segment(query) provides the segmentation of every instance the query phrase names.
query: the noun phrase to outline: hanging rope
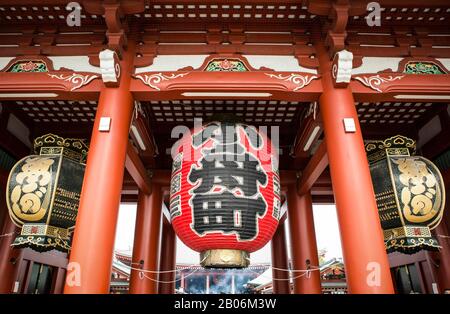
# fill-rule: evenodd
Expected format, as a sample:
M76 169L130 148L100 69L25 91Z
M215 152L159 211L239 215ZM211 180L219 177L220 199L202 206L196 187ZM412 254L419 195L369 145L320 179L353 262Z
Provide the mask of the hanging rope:
M140 268L138 268L126 265L127 264L122 264L126 267L132 270L133 270L145 273L153 273L157 274L162 273L168 273L177 272L182 271L177 269L171 270L166 270L162 271L158 270L147 270ZM131 263L134 264L141 264L139 263Z
M272 269L276 270L289 272L289 277L290 278L277 278L265 276L249 268L248 271L260 276L270 279L274 281L284 281L293 280L305 276L310 279L311 272L316 271L321 269L316 266L312 266L308 269L299 270L291 269L287 269L272 267ZM157 274L166 273L180 272L184 269L164 270L165 271L152 270L148 270L134 267L124 264L124 266L139 273L140 280L145 278L159 283L172 283L176 282L181 281L181 278L176 280L168 281L161 281L147 276L145 273ZM186 278L199 271L201 268L197 268L183 277ZM294 277L290 273L298 273L298 272L302 273ZM141 265L141 263L134 262L133 264L137 264ZM203 260L208 257L206 256Z
M147 270L140 268L129 266L123 263L123 265L131 270L135 270L140 272L160 274L161 273L169 273L182 271L180 269L168 270ZM131 265L143 265L139 262L132 262ZM200 262L200 265L207 257L208 259L209 255L208 253Z
M194 270L187 274L182 278L177 279L169 281L163 281L149 277L144 273L158 273L158 271L153 271L135 268L130 268L139 271L139 276L140 280L145 278L158 283L175 283L185 279L191 276L200 270L200 268ZM265 276L264 275L250 269L247 270L255 274L266 278L271 279L274 281L288 281L297 279L301 277L305 276L310 279L311 272L319 270L319 268L311 268L313 269L301 270L296 270L296 272L301 272L303 273L294 277L286 278L276 278ZM160 271L163 272L174 272L172 271ZM180 270L174 270L177 271L182 271Z
M250 269L249 270L249 271L259 275L268 279L272 279L274 281L290 281L291 279L294 280L298 278L302 277L306 275L308 279L309 277L310 279L311 272L319 270L320 269L316 267L314 268L313 268L305 270L295 270L295 272L303 272L303 273L294 277L290 276L289 278L276 278L263 275L265 274L260 274ZM282 270L281 268L280 270Z
M275 270L289 272L306 272L310 270L314 270L321 269L317 266L310 266L310 269L304 270L287 269L280 268L274 267L272 266L271 268Z
M144 274L144 272L140 272L139 275L140 279L141 279L145 278L158 283L175 283L179 281L183 280L188 277L192 275L198 271L200 270L198 269L196 269L191 272L183 276L185 277L178 279L177 279L170 281L162 281L155 279L149 277Z
M2 237L6 237L13 236L15 234L20 234L17 232L12 232L10 233L5 233L7 234L0 235L0 239Z

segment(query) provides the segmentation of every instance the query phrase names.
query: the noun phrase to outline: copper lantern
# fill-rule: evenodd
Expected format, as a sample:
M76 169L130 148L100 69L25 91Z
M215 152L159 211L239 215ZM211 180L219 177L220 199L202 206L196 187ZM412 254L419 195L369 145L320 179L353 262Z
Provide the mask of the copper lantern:
M30 155L17 162L12 169L8 178L6 194L8 210L12 221L21 228L21 232L11 246L19 248L28 247L40 252L56 249L65 252L70 250L72 230L75 224L83 178L88 147L84 141L79 139L65 139L53 134L48 134L35 139L34 144L35 155Z
M384 231L384 236L387 252L399 251L404 253L411 254L423 249L428 250L437 250L439 246L437 240L431 235L431 230L437 226L442 218L443 211L445 206L445 190L442 177L437 167L429 160L421 156L414 156L415 150L415 141L406 137L398 135L382 141L371 141L366 143L365 147L368 157L375 195L382 227Z

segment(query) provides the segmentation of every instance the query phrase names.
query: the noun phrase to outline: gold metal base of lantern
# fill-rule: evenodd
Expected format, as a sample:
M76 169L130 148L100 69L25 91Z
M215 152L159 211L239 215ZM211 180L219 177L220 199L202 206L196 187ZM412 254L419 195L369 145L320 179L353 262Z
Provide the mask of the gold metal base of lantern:
M250 255L247 251L228 249L214 249L212 250L207 250L200 253L200 266L207 268L244 268L249 266L250 260Z

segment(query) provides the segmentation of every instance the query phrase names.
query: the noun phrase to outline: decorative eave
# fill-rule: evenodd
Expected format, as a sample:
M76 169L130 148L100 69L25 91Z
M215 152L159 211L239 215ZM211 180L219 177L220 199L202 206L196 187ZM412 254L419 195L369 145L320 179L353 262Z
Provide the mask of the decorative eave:
M322 87L320 83L319 76L310 73L294 72L273 72L259 71L237 72L201 72L197 71L185 72L148 72L135 74L131 83L131 90L139 100L151 100L157 97L165 99L194 99L196 93L205 93L203 94L198 94L200 98L224 98L223 93L228 93L232 98L234 93L236 97L247 98L256 97L259 99L274 99L298 101L300 96L302 100L309 101L316 99L322 91ZM214 96L214 92L222 95ZM158 92L157 96L153 92Z
M388 87L386 87L388 84L397 80L400 80L404 78L404 75L400 74L388 75L390 74L370 74L366 75L362 74L363 75L356 75L353 79L358 81L360 82L367 87L378 92L383 92L387 91Z
M43 56L28 56L26 57L19 57L15 58L8 63L0 73L0 88L1 98L38 98L42 97L51 98L74 98L74 93L80 92L86 95L90 93L98 93L101 88L101 83L97 79L101 77L98 73L79 71L75 71L64 68L55 71L51 60ZM22 72L11 72L13 66L20 63L26 63ZM34 72L36 67L33 63L42 65L38 72Z
M357 101L388 101L392 100L401 101L413 101L419 99L426 102L428 96L430 101L445 101L450 99L450 74L433 75L431 80L430 75L395 73L384 72L386 73L369 73L353 75L350 85L352 90Z
M214 61L235 61L239 62L243 65L244 71L272 71L274 70L266 67L261 67L257 69L251 66L250 62L244 56L237 54L212 54L207 57L199 68L195 69L191 67L187 67L179 70L180 71L208 71L208 66Z

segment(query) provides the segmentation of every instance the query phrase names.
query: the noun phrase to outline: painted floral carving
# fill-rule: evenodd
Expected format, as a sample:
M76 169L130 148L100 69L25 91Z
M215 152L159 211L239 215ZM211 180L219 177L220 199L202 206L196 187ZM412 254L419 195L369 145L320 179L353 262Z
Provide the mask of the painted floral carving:
M445 73L439 66L432 62L408 62L405 67L404 73L409 74L445 74Z
M366 86L376 91L381 92L382 92L382 89L380 88L382 84L402 79L405 76L385 76L385 77L378 75L374 75L372 76L358 76L354 77L355 79L359 81Z
M135 75L135 77L141 80L145 85L149 86L154 89L160 91L160 89L158 86L162 81L166 81L171 80L185 76L190 73L178 73L180 74L172 73L171 75L167 75L162 73L157 73L149 75L147 74L143 74Z
M244 72L249 70L247 68L242 61L238 60L232 60L225 59L223 60L214 60L210 61L208 65L204 71L211 72L219 71L224 72Z
M267 76L280 80L291 82L297 86L293 89L293 91L297 91L303 88L311 83L311 81L318 78L318 76L314 75L305 75L297 74L293 73L289 75L285 75L279 74L277 75L269 73L265 73Z
M70 91L73 91L84 86L88 84L93 80L99 77L98 75L85 75L74 73L70 75L59 74L61 75L53 74L47 74L52 78L53 78L64 81L70 82L73 86Z
M47 66L45 62L40 60L22 60L24 61L19 61L14 64L9 68L8 72L20 73L35 72L48 72L48 70Z

